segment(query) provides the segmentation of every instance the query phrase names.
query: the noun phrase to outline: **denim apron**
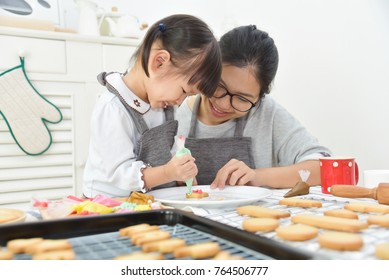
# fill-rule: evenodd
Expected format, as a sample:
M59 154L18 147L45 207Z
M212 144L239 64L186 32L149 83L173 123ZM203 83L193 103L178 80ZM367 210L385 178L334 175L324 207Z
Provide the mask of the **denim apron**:
M136 161L143 161L144 163L154 167L164 165L172 158L171 151L174 142L174 138L177 133L178 121L174 120L174 108L169 106L163 111L165 112L166 122L153 128L149 129L145 121L140 113L134 109L130 107L120 94L117 89L106 81L105 77L112 73L100 73L97 78L100 83L105 86L109 91L117 96L132 118L137 129L141 136L135 148L135 153L137 156ZM163 187L171 187L176 186L176 182L171 182L152 189L154 190Z
M198 169L198 174L196 178L199 185L208 185L212 183L218 171L228 162L232 159L236 159L242 161L251 168L255 168L255 165L252 153L252 141L251 137L243 137L243 131L247 121L248 114L245 116L235 120L236 122L234 137L216 138L196 138L197 114L201 98L201 95L197 95L193 108L189 134L184 145L191 151L193 157L195 158Z

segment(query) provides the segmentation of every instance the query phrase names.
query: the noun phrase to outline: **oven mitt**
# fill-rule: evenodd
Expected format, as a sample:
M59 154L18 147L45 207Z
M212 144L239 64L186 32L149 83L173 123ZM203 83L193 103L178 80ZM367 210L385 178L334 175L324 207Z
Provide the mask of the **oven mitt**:
M52 123L59 123L62 119L62 115L59 109L50 102L35 89L28 78L24 66L24 58L20 57L21 64L0 74L0 113L3 117L10 131L18 146L28 155L39 155L43 153L49 148L52 143L52 138L49 130L47 127L47 122Z

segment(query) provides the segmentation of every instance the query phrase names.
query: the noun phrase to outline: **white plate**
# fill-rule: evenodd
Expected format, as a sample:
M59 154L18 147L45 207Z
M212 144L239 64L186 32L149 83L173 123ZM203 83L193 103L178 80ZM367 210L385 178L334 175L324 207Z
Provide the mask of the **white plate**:
M204 208L231 208L243 205L247 205L260 200L269 196L273 193L271 190L265 188L248 186L226 186L223 190L217 189L211 189L209 185L201 185L197 186L193 186L193 190L200 189L205 192L209 193L209 197L198 199L187 199L186 196L187 189L185 186L181 187L167 188L148 192L157 200L164 204L178 208L182 208L186 206L190 206Z

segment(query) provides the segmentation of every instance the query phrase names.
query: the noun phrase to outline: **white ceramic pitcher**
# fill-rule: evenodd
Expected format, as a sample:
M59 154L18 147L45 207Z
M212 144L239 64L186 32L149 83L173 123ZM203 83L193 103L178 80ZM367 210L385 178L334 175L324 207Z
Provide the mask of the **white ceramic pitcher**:
M79 11L79 18L78 33L81 34L85 35L98 36L100 35L99 30L98 22L97 19L97 15L98 7L96 3L92 1L86 0L74 0L78 7Z

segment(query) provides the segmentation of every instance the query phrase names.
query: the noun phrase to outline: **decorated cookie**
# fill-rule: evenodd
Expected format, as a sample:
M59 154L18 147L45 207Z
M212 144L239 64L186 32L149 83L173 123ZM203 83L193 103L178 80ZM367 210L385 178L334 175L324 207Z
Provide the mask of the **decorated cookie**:
M201 199L202 198L208 197L209 195L208 193L203 191L200 189L195 189L195 191L194 189L190 195L187 192L186 197L186 198L190 199L191 198Z

